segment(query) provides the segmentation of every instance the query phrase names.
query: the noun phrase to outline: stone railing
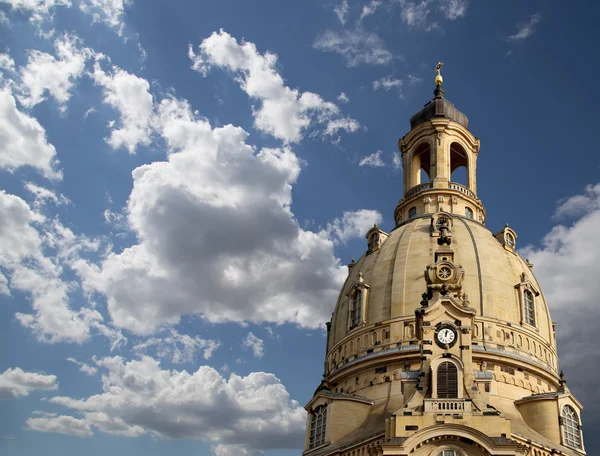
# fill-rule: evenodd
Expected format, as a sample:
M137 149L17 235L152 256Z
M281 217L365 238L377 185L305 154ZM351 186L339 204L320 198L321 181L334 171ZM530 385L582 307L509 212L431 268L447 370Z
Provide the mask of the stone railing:
M466 412L471 412L471 402L463 399L425 399L425 412L435 412L445 414L450 414Z
M460 184L452 182L449 182L449 189L453 190L458 191L470 197L475 199L476 197L472 191L466 187Z
M427 182L413 187L404 195L404 199L407 199L423 191L428 190L432 188L432 184L431 182Z

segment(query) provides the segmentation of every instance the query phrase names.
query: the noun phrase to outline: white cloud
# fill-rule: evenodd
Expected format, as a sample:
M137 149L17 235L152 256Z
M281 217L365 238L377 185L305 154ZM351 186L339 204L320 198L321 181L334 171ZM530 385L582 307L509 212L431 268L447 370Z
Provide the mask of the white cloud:
M355 67L363 64L372 65L385 65L390 63L395 57L388 51L383 41L377 34L366 32L359 27L352 30L344 30L340 32L328 30L317 37L312 46L319 50L327 52L333 52L341 55L347 67Z
M468 0L440 0L440 8L445 17L450 20L455 20L465 16L468 6Z
M581 401L588 404L588 416L596 416L600 410L597 405L600 396L595 378L589 375L589 366L600 364L600 353L594 349L600 310L597 305L597 298L600 293L600 281L594 279L600 248L597 238L598 227L600 223L600 184L587 187L584 194L571 197L561 202L556 209L557 217L569 217L570 222L557 225L543 238L540 247L527 246L521 253L523 257L528 257L534 265L533 271L540 282L550 308L553 320L557 322L557 341L561 362L561 367L565 372L571 388Z
M72 4L70 0L0 0L0 3L10 4L13 9L31 14L30 20L35 23L40 23L53 17L51 13L55 6L60 6L71 7Z
M317 94L310 92L300 92L285 85L283 79L276 69L277 55L270 53L260 54L254 43L246 42L239 44L236 39L221 29L204 40L199 46L200 52L197 56L194 52L192 46L189 47L189 56L193 63L192 68L204 75L213 67L224 68L236 74L236 80L249 97L261 101L259 108L253 110L256 128L273 136L287 143L299 142L307 130L316 124L323 124L327 126L340 118L339 107L333 103L325 101Z
M9 88L2 88L0 92L0 116L3 120L0 124L0 167L12 171L24 166L31 166L38 169L47 178L58 180L62 179L62 173L56 169L58 163L54 146L48 143L45 130L36 119L18 110L15 99Z
M402 19L407 25L419 27L425 25L430 12L430 5L432 0L419 0L415 1L411 0L400 0L401 16Z
M9 24L9 20L5 12L4 11L0 11L0 24L7 25Z
M382 4L382 0L371 0L368 4L364 5L360 16L360 20L361 20L366 17L374 14L378 7Z
M340 92L340 93L337 98L337 100L343 103L347 103L349 102L349 98L347 96L344 92Z
M385 167L385 164L381 158L382 151L379 150L369 155L360 160L359 165L361 167L365 166L378 168L379 167Z
M419 84L423 82L423 79L419 77L410 74L407 76L409 84L412 85Z
M91 437L93 434L89 426L85 421L69 416L44 416L40 417L31 417L26 420L27 429L42 432L49 432L75 436L80 437Z
M72 357L68 357L67 360L75 364L79 367L79 371L91 376L91 375L95 375L97 372L97 368L76 360L76 359Z
M70 99L72 89L76 80L82 75L87 61L93 54L91 49L83 47L79 38L67 34L54 41L56 57L46 53L35 50L28 51L28 64L20 68L19 100L25 107L30 108L45 100L46 92L55 99L61 111L66 110L66 103Z
M285 388L274 375L262 372L255 372L243 377L233 374L227 379L212 367L202 366L194 373L174 370L163 370L157 361L148 357L127 362L122 357L109 357L97 361L98 366L107 369L107 374L103 375L103 392L83 399L75 399L67 397L53 397L49 402L70 408L84 414L85 423L97 427L100 431L107 432L98 422L112 423L112 427L132 435L139 435L143 432L161 438L197 439L220 445L236 445L249 451L283 448L297 448L303 444L306 415L304 409L295 401L291 400Z
M518 30L515 34L508 37L508 40L514 42L522 41L531 36L535 32L536 26L541 20L541 14L533 14L530 18L528 22L524 23L518 25Z
M174 364L191 363L195 363L198 352L202 351L203 358L207 360L211 358L214 351L221 346L221 342L216 340L204 339L198 336L192 337L188 335L179 333L173 329L169 329L169 334L161 338L157 337L150 338L135 345L132 349L138 354L145 354L149 348L156 347L156 355L160 358L169 358Z
M93 76L94 82L104 88L104 102L115 109L119 113L120 119L119 123L120 128L113 128L107 141L109 145L115 149L126 147L130 154L134 154L138 145L149 145L152 140L153 101L148 81L133 74L127 72L117 67L113 67L111 74L103 71L98 60L94 67Z
M380 224L383 218L379 211L362 209L361 210L350 212L344 212L341 218L337 218L331 222L322 230L320 234L325 237L332 240L337 244L344 243L350 239L363 237L374 224Z
M125 7L133 3L133 0L81 0L79 4L81 10L86 13L92 16L93 22L102 22L115 29L119 36L122 36L125 23Z
M26 182L24 185L25 189L34 196L34 206L36 209L41 207L47 204L47 203L51 203L57 206L64 204L70 204L70 200L62 194L58 195L53 191L41 186L35 184L31 182Z
M51 390L55 390L58 388L57 377L54 375L47 375L36 373L25 372L20 368L9 368L0 375L0 399L13 399L28 396L31 391L40 390L46 391Z
M396 152L393 153L392 161L392 165L394 169L399 169L402 165L402 159L400 153Z
M264 341L256 336L251 332L249 332L242 342L242 345L244 348L251 349L255 357L262 358L264 354Z
M403 81L392 76L386 76L379 79L380 80L373 81L373 89L376 90L383 89L381 90L389 91L393 89L397 90L400 96L402 96Z
M348 12L349 12L349 7L348 2L347 0L343 0L341 4L337 5L334 9L334 11L342 25L345 25Z
M124 419L116 416L111 416L102 412L89 412L91 413L84 413L85 421L88 425L92 425L102 432L112 435L128 437L138 437L144 434L146 430L141 426L127 424Z
M19 197L0 191L0 266L9 276L10 288L30 294L33 313L29 314L20 312L15 315L16 320L32 331L41 341L54 343L64 341L82 343L89 339L91 327L112 340L114 348L126 340L118 331L110 329L102 324L103 317L99 312L91 308L74 309L70 306L69 295L73 284L62 280L63 267L78 257L80 253L97 249L97 245L84 237L76 236L56 220L47 220L40 214L32 211L26 202ZM51 249L52 256L46 256L44 250Z
M245 143L247 132L230 125L213 129L205 119L197 118L186 101L168 98L159 103L157 122L169 148L168 160L141 166L133 171L133 189L128 201L128 222L140 242L118 253L109 253L99 267L79 260L74 266L82 277L86 292L99 291L105 295L112 320L119 327L146 334L163 324L177 323L182 314L200 314L211 322L242 321L281 323L288 322L315 328L328 319L346 272L333 253L333 243L315 233L301 229L290 210L292 186L300 173L299 159L288 149L263 149L258 152ZM291 301L296 304L292 307L283 304Z

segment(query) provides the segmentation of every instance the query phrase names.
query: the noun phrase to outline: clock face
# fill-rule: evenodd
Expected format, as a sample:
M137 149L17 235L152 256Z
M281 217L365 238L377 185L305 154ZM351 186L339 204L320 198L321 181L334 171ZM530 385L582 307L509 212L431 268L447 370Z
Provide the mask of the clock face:
M445 345L450 345L454 343L456 339L456 334L454 330L450 328L446 327L441 329L440 329L437 334L437 340L440 344Z

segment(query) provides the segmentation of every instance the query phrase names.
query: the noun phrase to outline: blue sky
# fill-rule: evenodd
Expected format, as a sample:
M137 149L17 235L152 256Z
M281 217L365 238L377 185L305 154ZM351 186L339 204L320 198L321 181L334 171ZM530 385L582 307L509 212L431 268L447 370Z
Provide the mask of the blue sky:
M365 234L375 221L387 232L393 228L393 209L402 195L402 171L396 166L397 140L409 130L409 118L432 97L435 64L442 60L445 96L470 118L470 129L482 142L478 165L478 194L488 210L487 226L494 232L508 223L517 231L519 249L532 260L558 326L559 351L570 388L584 404L584 437L589 455L600 450L600 438L592 433L600 424L595 368L600 360L594 336L600 312L597 308L600 207L599 160L593 133L598 95L594 87L598 72L596 21L600 4L533 1L392 0L315 2L140 0L0 0L0 414L0 452L7 455L144 454L289 455L301 453L305 417L303 408L321 379L325 340L323 326L331 312L349 261L366 250Z

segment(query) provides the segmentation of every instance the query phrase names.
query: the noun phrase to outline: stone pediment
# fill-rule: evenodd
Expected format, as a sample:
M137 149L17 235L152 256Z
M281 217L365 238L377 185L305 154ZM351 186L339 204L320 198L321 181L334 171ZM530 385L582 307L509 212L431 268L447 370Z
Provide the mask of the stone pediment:
M430 321L443 319L446 316L455 319L468 318L469 320L476 315L476 310L470 307L465 306L463 301L451 296L440 296L437 300L427 306L423 306L416 311L422 318Z

